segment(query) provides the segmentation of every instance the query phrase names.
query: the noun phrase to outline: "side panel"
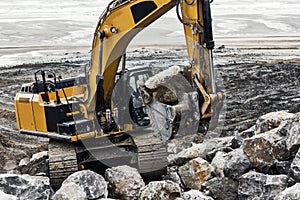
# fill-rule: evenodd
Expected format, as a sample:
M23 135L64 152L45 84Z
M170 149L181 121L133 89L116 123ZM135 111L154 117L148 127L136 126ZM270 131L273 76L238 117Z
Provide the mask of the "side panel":
M19 129L34 130L36 130L34 118L34 115L32 107L32 99L34 95L35 94L18 93L15 100L16 110L17 119Z

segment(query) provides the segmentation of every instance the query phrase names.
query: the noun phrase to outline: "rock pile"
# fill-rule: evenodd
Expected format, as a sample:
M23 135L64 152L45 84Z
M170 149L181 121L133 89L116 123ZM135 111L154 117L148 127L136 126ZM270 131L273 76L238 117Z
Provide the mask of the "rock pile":
M291 199L300 199L299 181L300 173L300 113L293 114L283 111L266 114L259 118L254 126L247 130L233 136L220 138L208 139L184 149L178 153L168 155L169 171L168 179L178 183L184 191L193 190L200 191L211 198L216 199L283 199L287 197ZM174 143L169 145L176 146Z
M73 174L66 179L59 190L54 192L49 185L49 178L42 176L19 175L5 174L0 175L0 195L8 199L52 199L56 200L65 199L83 200L88 199L103 199L112 198L116 199L167 200L173 199L182 200L201 199L205 200L224 199L232 200L239 199L273 199L277 200L294 199L300 199L300 113L294 114L281 111L262 115L253 127L234 136L209 139L192 139L191 135L183 139L174 139L169 143L168 172L160 181L153 181L146 183L136 169L126 166L120 166L107 169L104 177L89 170L81 171ZM45 175L43 172L45 160L47 153L43 152L34 156L30 161L22 160L23 170L27 173ZM35 171L29 166L40 166L39 170ZM186 143L191 140L190 144Z

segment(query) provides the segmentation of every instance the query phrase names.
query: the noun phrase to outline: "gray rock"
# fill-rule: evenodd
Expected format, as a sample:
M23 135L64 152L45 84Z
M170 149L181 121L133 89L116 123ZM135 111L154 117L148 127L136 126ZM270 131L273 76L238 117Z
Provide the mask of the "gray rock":
M7 194L1 191L0 192L0 196L1 200L19 200L19 198L13 195Z
M185 149L191 147L196 137L200 137L199 136L198 134L188 134L190 135L183 136L179 138L175 138L171 140L167 143L167 153L170 154L176 154Z
M154 76L149 78L145 83L145 85L148 89L153 90L154 90L161 86L161 85L165 85L171 79L172 79L177 76L180 76L182 71L181 67L176 65L168 68L167 69L160 72Z
M49 178L47 177L34 176L26 175L4 174L0 174L0 190L7 194L9 194L20 198L21 199L25 200L30 199L41 200L45 199L45 200L49 199L52 193L52 190L50 186Z
M213 158L215 153L219 151L224 149L229 148L232 146L233 139L233 135L229 137L217 138L205 140L203 143L193 145L192 147L183 150L177 154L168 156L168 161L169 165L182 165L191 160L195 158L202 157L200 158L206 159L208 154Z
M151 182L147 185L141 189L139 199L142 200L171 200L181 196L181 189L179 185L171 181L167 181L169 180L165 181L155 181Z
M207 161L201 158L197 158L190 161L186 164L178 168L178 173L186 188L199 190L201 186L203 183L211 178L212 167L211 166Z
M287 188L283 191L278 194L274 199L275 200L299 200L300 198L300 183L296 183L294 186Z
M181 198L184 200L213 200L213 198L208 196L207 196L201 192L197 190L192 190L182 193Z
M251 168L251 164L247 156L244 152L243 149L239 148L240 149L232 150L234 151L228 153L228 158L225 164L224 168L224 172L225 176L230 178L236 180L242 175L247 172Z
M113 167L106 170L105 175L105 176L109 183L109 187L113 190L112 191L123 199L136 199L138 198L140 189L145 186L145 184L142 178L137 169L129 167L130 166L119 166L117 167Z
M260 173L252 171L249 172L240 177L239 182L239 190L238 188L239 199L272 199L281 192L287 187L287 183L288 177L285 175L267 175Z
M225 200L223 199L229 200L233 200L237 199L238 195L238 183L233 180L226 177L222 177L224 178L214 178L204 183L201 188L201 191L207 195L211 196L212 197L217 200Z
M269 168L277 162L276 156L274 152L276 152L276 147L275 149L276 142L281 141L282 137L278 135L276 129L273 129L273 130L245 139L243 145L243 150L248 157L252 165L253 166L260 169L261 171L268 172Z
M48 162L48 152L46 151L42 151L44 152L40 152L33 155L29 161L29 162L26 163L27 159L26 158L21 160L19 164L19 168L18 169L22 174L37 175L39 174L48 175L48 171L49 167Z
M272 112L264 115L260 117L259 118L256 122L255 129L255 133L258 134L263 133L278 127L282 121L286 121L295 117L295 114L289 113L285 111L279 111L277 112Z
M100 175L92 171L88 170L82 170L84 171L79 171L74 173L67 178L62 184L62 186L70 183L74 183L84 190L88 198L89 199L102 198L102 197L106 198L108 194L107 185L107 184L104 178Z
M218 177L224 177L224 170L225 164L228 158L228 154L224 152L218 151L220 152L217 152L211 163L212 168L213 167L215 175Z
M81 187L74 183L63 184L62 186L55 194L52 198L52 200L86 200L87 198L87 196L83 189Z
M299 149L290 167L289 173L290 175L295 181L300 182L300 149Z

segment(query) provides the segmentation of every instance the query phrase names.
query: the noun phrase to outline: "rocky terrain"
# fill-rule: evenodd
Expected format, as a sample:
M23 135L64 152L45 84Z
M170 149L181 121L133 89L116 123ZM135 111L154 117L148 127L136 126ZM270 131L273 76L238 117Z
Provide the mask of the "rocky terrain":
M58 191L52 191L47 176L47 140L34 137L21 136L17 132L13 104L13 97L23 83L33 81L33 73L38 69L50 69L64 78L82 73L84 67L88 62L85 56L75 55L72 59L67 55L63 58L52 62L27 64L1 67L0 76L0 147L1 151L0 180L0 195L8 199L81 199L99 199L107 197L117 199L263 199L300 199L299 170L299 129L300 95L299 91L300 81L300 61L295 54L289 52L285 55L273 56L277 52L237 50L220 47L215 51L218 85L226 94L225 108L221 117L220 124L215 131L209 132L204 138L192 135L184 139L175 139L168 144L168 173L158 181L144 180L136 170L125 166L107 169L105 174L98 175L90 171L81 171L69 177ZM162 67L188 64L184 48L171 50L142 48L128 52L127 67L143 66L148 67L155 66Z
M141 199L167 200L172 199L180 200L201 199L213 200L232 199L271 199L280 200L291 199L296 200L300 198L300 172L299 168L300 160L300 112L294 114L283 111L279 111L260 116L252 127L233 136L221 137L211 139L203 138L199 141L199 135L191 135L173 139L168 145L168 162L167 173L158 180L152 181L144 180L137 170L128 166L121 166L109 168L101 175L88 170L79 171L69 176L63 183L59 190L53 192L47 176L47 151L36 154L27 162L22 160L18 168L23 174L0 174L0 191L5 199L51 199L55 200L68 199Z

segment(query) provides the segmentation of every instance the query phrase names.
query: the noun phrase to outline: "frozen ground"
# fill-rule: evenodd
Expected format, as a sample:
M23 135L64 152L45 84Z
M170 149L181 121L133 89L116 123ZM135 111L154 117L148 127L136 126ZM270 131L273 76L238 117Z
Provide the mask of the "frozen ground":
M0 1L0 66L37 62L54 61L60 60L62 56L75 60L83 57L87 58L90 47L95 26L99 16L105 6L110 1L106 0L88 0L84 1L74 0L67 0L63 1L55 0L50 1L42 0L9 0L11 1ZM212 9L214 20L214 29L217 46L225 45L227 47L256 50L266 49L271 50L281 56L295 56L299 55L300 38L300 17L299 13L300 7L300 2L296 0L273 1L269 0L260 1L256 0L215 0L212 5ZM131 46L133 48L140 46L159 46L165 48L184 46L184 40L182 32L182 27L175 16L175 10L173 9L162 18L153 24L146 30L136 37Z

